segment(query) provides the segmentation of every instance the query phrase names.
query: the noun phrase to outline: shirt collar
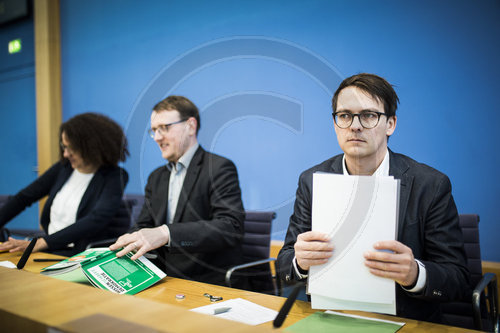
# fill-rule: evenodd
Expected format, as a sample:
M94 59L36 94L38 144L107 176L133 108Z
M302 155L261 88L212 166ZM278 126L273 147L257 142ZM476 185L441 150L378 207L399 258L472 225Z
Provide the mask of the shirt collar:
M189 166L193 157L199 146L199 142L198 144L197 142L187 150L179 159L176 163L171 162L167 163L167 167L170 172L173 168L176 171L182 170L182 168L183 168L187 169Z
M390 167L389 160L390 158L388 148L382 162L374 173L373 176L389 176L389 165ZM349 175L346 165L345 160L345 155L344 153L342 161L343 173L345 175Z

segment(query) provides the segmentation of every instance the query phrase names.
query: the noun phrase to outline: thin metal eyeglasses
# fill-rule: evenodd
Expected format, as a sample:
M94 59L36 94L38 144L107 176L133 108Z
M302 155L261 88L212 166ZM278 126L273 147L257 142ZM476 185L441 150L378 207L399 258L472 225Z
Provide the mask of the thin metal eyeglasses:
M357 114L347 111L341 111L332 113L333 118L335 123L338 127L343 129L347 128L351 126L355 117L357 117L362 127L366 129L370 129L377 126L382 115L387 116L386 114L381 112L364 110Z
M148 133L150 137L154 139L156 131L158 131L161 135L165 135L167 134L170 127L170 126L187 121L189 119L185 119L181 120L167 124L163 124L158 126L158 128L152 128L148 130Z
M60 141L60 146L63 153L66 149L68 152L69 153L73 153L73 151L70 147L65 145L61 142Z

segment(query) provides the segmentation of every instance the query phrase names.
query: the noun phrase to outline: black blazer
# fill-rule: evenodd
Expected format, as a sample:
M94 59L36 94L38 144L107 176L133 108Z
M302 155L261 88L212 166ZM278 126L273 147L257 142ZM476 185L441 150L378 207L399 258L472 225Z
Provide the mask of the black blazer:
M77 211L77 219L74 224L53 234L43 237L49 246L49 251L55 251L65 249L68 244L75 243L75 247L66 254L75 254L84 250L88 243L95 240L120 236L115 234L109 234L108 230L112 227L113 220L120 206L124 188L128 181L128 174L124 169L117 167L101 167L95 173L82 198ZM49 195L41 214L40 223L43 229L47 233L50 220L50 212L53 200L73 171L69 162L65 161L55 164L31 184L9 199L7 203L0 209L0 225L1 227L27 207L47 195Z
M244 212L236 167L229 159L207 152L200 146L195 153L188 168L179 198L173 223L168 225L170 232L171 242L169 247L165 246L159 249L160 261L160 267L165 270L168 275L210 283L223 284L225 271L230 266L241 263L241 243L243 232ZM166 223L167 219L168 191L170 172L166 166L162 166L153 171L149 177L145 190L145 202L136 223L135 229L156 227Z
M390 152L390 174L401 181L398 230L397 240L412 249L414 257L424 263L427 273L427 282L422 293L417 294L408 292L396 284L396 304L398 316L421 320L440 322L441 318L439 302L456 300L465 296L465 290L469 285L469 278L461 230L458 223L458 213L451 192L451 184L447 176L428 166L417 162L407 156ZM299 234L311 230L312 176L315 171L343 174L342 153L302 173L300 177L295 201L294 212L291 218L284 245L278 256L278 264L282 269L280 273L283 279L288 280L297 279L292 266L292 261L295 255L293 247Z

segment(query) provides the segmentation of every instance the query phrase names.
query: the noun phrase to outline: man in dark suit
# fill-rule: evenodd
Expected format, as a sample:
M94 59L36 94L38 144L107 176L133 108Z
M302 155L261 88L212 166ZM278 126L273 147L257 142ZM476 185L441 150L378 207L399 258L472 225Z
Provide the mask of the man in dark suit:
M200 125L200 119L197 107L187 98L180 96L169 96L154 107L151 117L151 126L150 135L155 140L168 164L153 171L149 177L145 190L145 202L136 223L136 231L122 236L110 248L114 250L123 247L116 255L121 256L131 251L137 251L131 259L136 259L149 251L157 249L161 268L170 276L185 278L209 283L222 284L224 280L224 275L227 268L240 263L243 228L244 212L236 167L230 160L206 151L198 144L197 135Z
M344 154L338 155L302 173L299 180L295 203L284 245L278 256L281 277L289 281L306 279L310 266L326 263L333 254L335 245L330 243L328 235L311 230L312 182L314 172L326 172L348 175L393 176L400 181L399 222L397 240L380 240L364 253L364 258L360 258L374 275L394 280L396 284L396 307L398 316L441 323L440 302L455 300L464 296L464 291L468 285L468 274L462 236L458 221L458 214L451 192L451 185L448 177L427 165L421 164L406 156L391 152L387 146L388 139L395 131L397 119L396 114L398 98L392 86L383 78L370 74L360 74L345 79L334 94L332 102L334 126L338 142ZM338 289L342 286L331 286Z

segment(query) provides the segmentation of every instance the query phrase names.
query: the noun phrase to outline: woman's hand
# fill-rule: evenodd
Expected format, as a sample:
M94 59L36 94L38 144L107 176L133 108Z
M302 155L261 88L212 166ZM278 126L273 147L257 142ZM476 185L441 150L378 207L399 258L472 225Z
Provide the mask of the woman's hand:
M0 251L19 252L24 252L28 245L29 245L30 241L15 239L16 238L9 237L8 241L4 242L5 243L0 244ZM39 238L37 241L33 250L33 252L42 251L48 248L47 244L43 238Z

